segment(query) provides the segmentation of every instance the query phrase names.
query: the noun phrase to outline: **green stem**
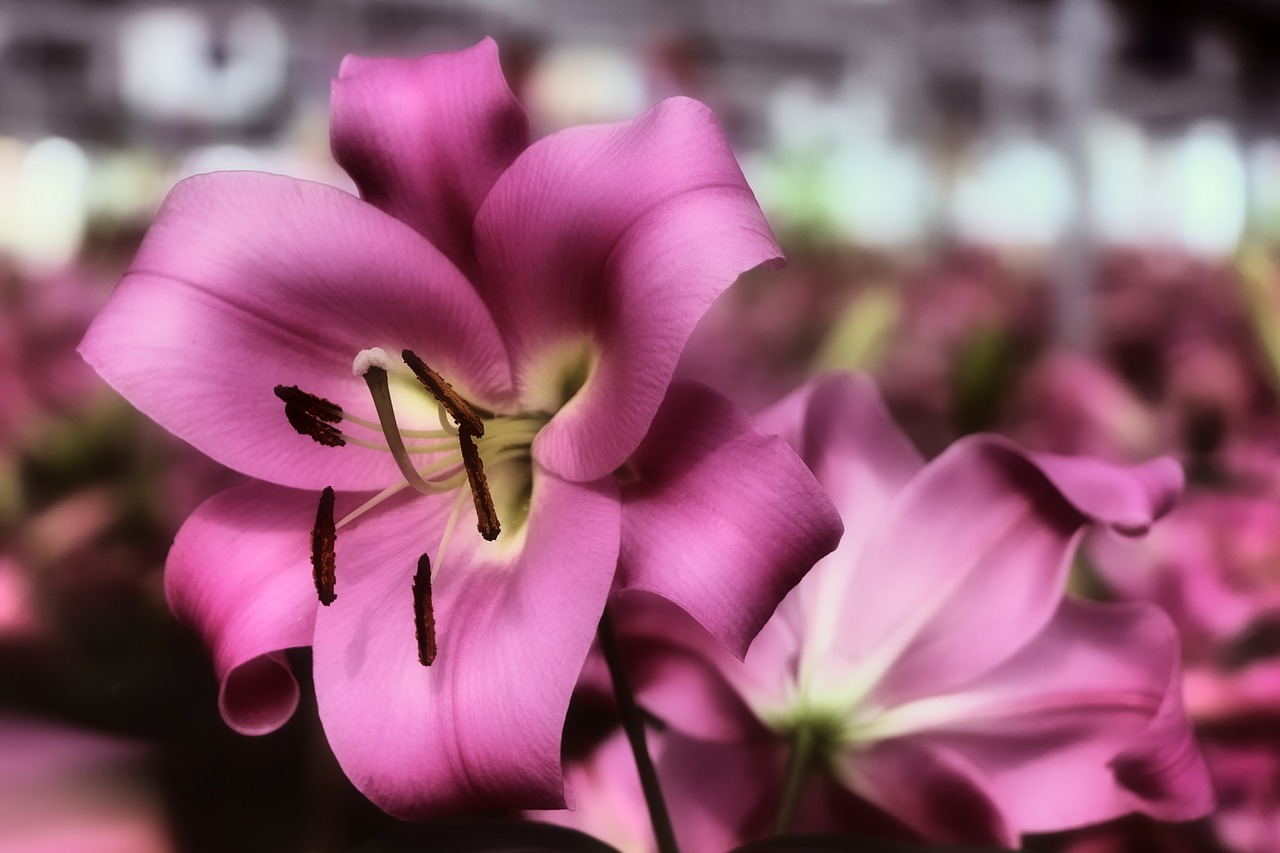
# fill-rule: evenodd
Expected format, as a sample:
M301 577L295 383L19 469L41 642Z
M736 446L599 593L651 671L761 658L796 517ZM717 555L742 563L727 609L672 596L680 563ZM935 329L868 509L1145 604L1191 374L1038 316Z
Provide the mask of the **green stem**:
M774 835L783 835L789 831L793 822L802 787L812 764L814 749L814 733L810 726L801 725L794 731L791 741L791 748L780 806L774 828Z
M643 716L635 701L634 694L624 669L610 612L606 606L598 630L600 644L610 674L622 724L633 752L659 853L679 853L671 820L658 781L656 772L647 746Z

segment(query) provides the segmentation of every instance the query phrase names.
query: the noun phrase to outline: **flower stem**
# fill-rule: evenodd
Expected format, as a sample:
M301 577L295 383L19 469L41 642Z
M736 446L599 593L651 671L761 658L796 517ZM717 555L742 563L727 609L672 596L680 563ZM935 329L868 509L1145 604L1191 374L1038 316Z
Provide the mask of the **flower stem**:
M775 835L783 835L789 831L793 822L800 792L813 760L814 744L814 732L810 726L800 725L793 733L791 740L791 749L787 767L781 801L774 829Z
M659 853L679 853L671 820L659 785L655 768L647 746L644 721L624 669L610 612L607 606L602 615L598 632L600 644L610 674L622 724L633 752Z

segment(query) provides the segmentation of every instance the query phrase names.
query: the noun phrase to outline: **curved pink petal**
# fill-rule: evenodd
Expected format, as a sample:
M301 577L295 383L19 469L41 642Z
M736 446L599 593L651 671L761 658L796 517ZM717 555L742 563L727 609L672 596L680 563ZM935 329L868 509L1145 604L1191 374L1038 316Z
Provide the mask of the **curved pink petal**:
M679 382L671 388L647 434L629 464L636 478L623 488L623 518L620 566L622 588L655 592L679 604L740 658L782 598L816 561L836 547L842 530L841 521L829 499L797 456L780 438L759 433L748 417L724 397L700 385Z
M769 835L777 813L786 766L785 746L775 738L769 737L733 744L712 743L684 736L675 731L666 731L657 736L656 769L668 800L678 841L683 851L712 851L729 850L741 843Z
M916 732L912 737L962 753L981 771L997 802L1019 832L1045 832L1102 822L1138 809L1163 820L1183 820L1205 815L1212 807L1213 794L1180 697L1179 651L1176 634L1165 614L1148 604L1098 604L1067 599L1042 633L1016 656L952 696L925 700L921 705L933 705L931 731Z
M825 558L778 608L778 616L763 629L757 643L764 642L787 622L791 634L802 636L813 631L812 614L819 612L823 598L844 599L853 580L852 566L872 532L882 523L882 518L895 495L925 466L923 458L893 420L873 380L863 374L835 373L816 378L756 417L761 430L778 434L792 446L826 490L843 518L845 531L835 552Z
M202 504L180 528L166 562L165 585L168 601L177 618L192 627L211 650L220 685L218 705L227 724L243 734L262 734L276 729L290 717L298 704L299 687L281 650L311 644L318 600L311 574L309 533L316 514L317 495L248 482L220 493Z
M360 350L376 345L394 353L407 346L478 400L502 401L510 392L506 356L497 331L478 297L454 266L411 229L368 204L331 187L260 173L222 173L191 178L172 190L131 267L81 343L80 352L103 377L144 413L221 463L260 479L300 488L379 489L400 478L390 455L349 445L340 449L322 446L293 431L272 388L293 384L363 415L374 417L367 387L352 372L352 360Z
M724 851L771 835L780 808L787 761L787 746L783 740L773 735L735 742L706 741L671 729L649 730L647 739L681 850ZM530 816L582 830L625 851L653 850L655 846L633 756L620 729L588 755L569 764L565 772L574 793L574 810L534 813ZM815 767L803 782L792 825L793 834L856 832L882 838L917 840L919 836Z
M671 99L628 123L573 128L531 144L494 186L476 218L476 248L482 272L479 286L511 348L516 383L526 404L548 408L562 401L546 397L564 384L550 363L575 341L589 342L598 356L585 384L536 439L534 455L545 466L568 479L589 481L615 470L635 450L657 411L688 336L711 302L744 271L780 257L779 249L713 115L704 105L685 99Z
M647 851L655 848L650 820L629 742L622 730L618 730L580 760L566 761L565 780L572 793L571 804L567 809L527 811L525 817L576 829L624 851ZM650 738L651 752L657 752Z
M434 552L449 504L420 499L378 511L339 534L337 548L338 601L319 615L314 647L315 679L320 715L331 746L348 777L372 801L395 816L414 818L460 811L506 807L552 808L564 805L560 742L569 697L595 632L616 567L620 507L612 481L572 485L538 469L526 528L489 544L461 527L454 532L432 587L438 654L429 668L418 663L411 582L420 553Z
M835 647L857 659L868 659L885 672L874 693L878 700L890 705L960 685L1012 655L1044 626L1056 610L1079 534L1089 521L1137 531L1167 509L1182 483L1169 466L1150 464L1133 470L1096 462L1075 466L1072 459L1056 458L1051 481L1040 466L1040 459L999 438L973 437L956 443L930 464L899 495L888 516L858 557L850 596L875 588L876 606L848 610ZM1108 487L1128 500L1104 497Z
M756 417L760 430L782 436L813 471L846 519L845 541L850 541L850 532L862 532L851 538L860 544L875 520L870 510L888 503L924 466L925 461L891 417L873 380L864 374L834 373L816 378Z
M1153 522L1171 511L1181 493L1185 480L1181 466L1173 458L1161 457L1139 465L1120 467L1095 458L1036 453L1027 455L1037 467L1078 511L1096 522L1107 526L1124 535L1137 536L1145 534Z
M761 741L748 744L711 743L670 731L649 731L647 739L680 849L690 851L726 851L746 841L768 835L777 807L786 761L780 741ZM574 795L573 810L533 813L528 816L581 830L624 851L651 851L657 849L630 745L620 729L583 758L567 765L566 774Z
M904 739L874 743L864 748L842 752L837 762L837 772L849 788L930 841L944 844L995 843L1014 848L1018 842L1017 831L1007 820L994 793L988 789L980 770L974 767L965 756L942 746Z
M496 43L487 38L468 49L410 59L371 59L350 55L345 58L332 88L331 143L334 157L354 179L364 199L415 228L463 270L474 271L472 225L477 209L497 178L529 143L528 118L503 78Z
M696 621L666 598L642 592L618 597L610 606L628 676L639 704L673 729L697 738L713 741L747 741L768 737L768 731L743 699L761 689L750 680L762 674L758 669L748 669ZM592 676L599 672L591 666Z

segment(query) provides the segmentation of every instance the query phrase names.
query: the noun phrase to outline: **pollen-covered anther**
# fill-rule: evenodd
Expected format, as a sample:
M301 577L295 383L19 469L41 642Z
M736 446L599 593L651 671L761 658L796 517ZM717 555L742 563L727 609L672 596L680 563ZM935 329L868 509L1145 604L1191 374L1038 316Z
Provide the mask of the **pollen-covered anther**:
M346 442L337 428L331 425L339 422L343 419L341 407L321 397L302 391L295 386L285 386L279 385L274 388L275 395L285 403L285 415L290 425L300 434L308 437L325 446L334 447L344 446Z
M471 434L465 431L460 431L459 440L464 466L473 498L477 517L477 528L484 539L492 541L500 534L500 524L489 488L481 457Z
M311 539L311 558L313 569L313 578L320 603L326 607L335 600L336 560L335 493L333 487L326 487L321 495Z
M484 436L484 423L471 405L453 389L451 385L410 350L405 348L402 352L402 358L421 383L457 422L460 431L468 432L477 437Z
M419 559L412 587L414 604L415 630L419 662L424 666L430 666L436 658L437 652L435 622L432 600L430 559L424 553Z

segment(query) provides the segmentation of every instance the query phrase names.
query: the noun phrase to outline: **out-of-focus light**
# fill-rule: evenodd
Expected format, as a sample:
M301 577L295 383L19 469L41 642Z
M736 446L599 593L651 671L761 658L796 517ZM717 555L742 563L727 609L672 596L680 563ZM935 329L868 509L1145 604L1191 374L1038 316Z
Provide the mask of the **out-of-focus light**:
M329 184L353 193L357 190L348 176L333 164L331 159L322 159L312 156L311 150L296 144L286 143L281 145L262 147L249 147L229 144L200 147L189 152L171 176L170 185L193 175L224 171L260 171Z
M835 91L822 91L809 80L793 80L778 88L770 98L767 111L770 143L768 151L742 157L744 168L765 209L783 225L804 233L810 239L829 239L888 248L900 247L917 241L926 233L937 194L922 154L891 135L891 110L884 90L852 74Z
M248 120L269 106L283 89L288 46L282 27L268 11L254 8L243 10L229 20L224 30L216 31L207 18L191 8L151 8L138 12L121 27L121 95L130 107L146 117L164 120L193 120L222 123Z
M1269 138L1258 142L1251 146L1247 156L1247 185L1250 189L1247 214L1251 230L1260 238L1274 240L1280 237L1280 140Z
M576 45L551 48L537 63L525 85L522 98L536 124L546 132L580 124L623 120L642 112L650 105L644 71L637 59L615 48Z
M1094 121L1087 134L1090 212L1092 225L1098 237L1107 243L1138 244L1147 238L1151 223L1149 188L1151 165L1151 154L1148 142L1140 127L1117 117L1107 117Z
M17 242L17 231L21 218L19 191L21 168L28 146L20 140L10 137L0 137L0 251L12 252Z
M226 144L198 148L191 151L182 161L176 173L179 179L199 174L222 171L274 171L270 168L271 157L261 152L239 145Z
M1062 234L1073 211L1074 197L1067 167L1061 155L1047 144L1028 136L1018 135L999 141L981 155L972 169L958 180L952 200L951 212L957 235L968 241L1008 246L1037 247L1050 245Z
M862 244L886 247L896 247L909 244L925 236L932 200L932 187L924 158L917 152L894 144L887 138L851 147L829 163L827 203L840 230L848 237Z
M37 268L53 268L72 261L80 246L86 222L86 193L89 171L89 160L80 147L66 138L45 138L26 149L15 171L10 172L0 165L0 185L0 248L6 248L23 264ZM0 160L12 155L14 150L11 143L4 145L7 154L0 154Z
M155 212L164 193L163 171L158 161L139 152L118 151L94 158L89 178L88 197L88 213L90 220L117 223L148 221Z
M1246 219L1247 191L1244 161L1240 148L1229 128L1219 123L1203 123L1194 127L1173 146L1167 190L1171 195L1168 206L1171 235L1180 243L1193 251L1211 255L1229 254L1235 251L1243 234Z
M768 102L767 119L773 146L783 153L828 153L858 139L883 139L889 135L890 108L884 91L854 78L844 80L839 91L828 93L821 91L812 80L798 78L790 80L775 91Z

